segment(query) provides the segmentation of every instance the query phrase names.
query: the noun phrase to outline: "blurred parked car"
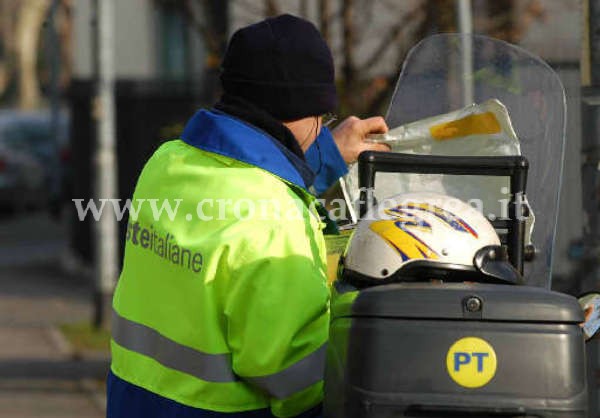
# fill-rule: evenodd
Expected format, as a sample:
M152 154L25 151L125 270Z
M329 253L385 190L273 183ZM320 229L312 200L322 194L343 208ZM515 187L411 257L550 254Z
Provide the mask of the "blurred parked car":
M60 113L57 126L58 136L53 135L52 119L49 111L31 112L6 111L0 111L0 205L11 209L32 208L47 208L56 215L68 195L69 183L69 173L68 162L70 155L68 144L68 117L66 113Z
M48 200L48 191L46 185L45 171L43 166L39 160L28 154L18 150L12 149L0 143L0 208L12 212L46 205Z

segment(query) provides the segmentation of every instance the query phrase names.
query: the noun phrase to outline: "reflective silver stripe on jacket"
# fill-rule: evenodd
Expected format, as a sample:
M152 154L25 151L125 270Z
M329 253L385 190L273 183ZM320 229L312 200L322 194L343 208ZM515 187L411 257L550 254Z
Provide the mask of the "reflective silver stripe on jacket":
M326 351L326 343L317 350L301 360L285 369L277 373L268 376L245 378L245 380L264 390L276 399L284 399L289 397L293 394L309 387L323 379L324 375Z
M119 345L127 349L149 357L155 360L166 367L185 373L208 382L225 383L239 381L240 377L236 376L232 369L231 354L208 354L172 341L151 328L124 318L113 310L112 321L112 338ZM246 377L242 379L269 393L273 398L284 399L299 391L309 387L323 379L325 362L326 344L317 350L301 360L281 371L271 375L256 377Z
M232 371L230 354L207 354L177 343L167 338L151 328L124 318L113 310L112 321L112 335L114 342L127 349L149 357L167 367L193 376L205 381L221 383L238 381L238 379Z

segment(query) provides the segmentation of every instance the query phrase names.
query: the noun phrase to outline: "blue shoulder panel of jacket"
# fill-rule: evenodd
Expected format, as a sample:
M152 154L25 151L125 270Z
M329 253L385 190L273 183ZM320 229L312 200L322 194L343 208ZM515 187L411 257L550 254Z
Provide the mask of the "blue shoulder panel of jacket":
M339 178L343 176L348 172L348 168L335 143L331 132L324 126L317 138L309 148L305 154L308 163L316 175L313 185L317 195L322 194L334 184Z
M291 183L308 190L313 185L318 195L326 190L342 176L347 173L347 166L342 158L330 132L327 128L323 128L315 141L306 153L306 162L301 160L278 141L265 132L241 120L220 111L199 110L190 120L186 126L182 135L182 140L191 145L204 150L226 156L264 169Z
M181 136L183 141L197 148L229 157L261 168L297 186L307 189L311 186L314 179L314 174L307 163L303 161L265 132L239 119L219 111L199 110L188 122Z

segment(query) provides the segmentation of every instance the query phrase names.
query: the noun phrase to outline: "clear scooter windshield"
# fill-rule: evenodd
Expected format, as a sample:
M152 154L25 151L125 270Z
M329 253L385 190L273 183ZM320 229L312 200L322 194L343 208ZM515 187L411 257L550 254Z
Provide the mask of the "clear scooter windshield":
M518 47L499 40L477 35L441 34L426 38L413 48L405 61L386 119L391 131L389 137L381 140L392 139L393 151L435 155L472 155L479 156L523 154L530 162L527 190L527 199L535 217L535 224L529 239L538 251L533 261L525 263L525 279L528 285L550 287L552 258L557 218L564 149L566 105L563 87L557 74L541 59ZM484 215L492 218L504 215L502 205L507 199L508 179L488 177L482 178L450 176L382 174L377 176L375 191L377 198L386 198L382 193L420 191L431 186L432 191L441 191L468 201L482 197Z

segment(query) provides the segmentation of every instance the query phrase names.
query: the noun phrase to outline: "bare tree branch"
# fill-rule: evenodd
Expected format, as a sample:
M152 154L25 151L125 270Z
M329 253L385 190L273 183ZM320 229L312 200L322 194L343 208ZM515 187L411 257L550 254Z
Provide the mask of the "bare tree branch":
M385 111L384 106L389 100L394 84L398 78L404 61L409 48L403 48L397 56L396 61L395 70L386 76L375 78L371 83L370 88L375 91L368 100L365 100L365 112L369 115L380 113ZM406 36L414 40L422 39L425 35L437 22L437 13L443 13L438 7L437 0L424 0L419 6L413 10L405 17L406 23L417 21L416 26L410 34L405 32ZM389 44L397 45L400 38L397 38ZM409 20L410 16L414 14L413 20ZM369 69L365 64L364 70ZM380 47L386 44L383 41ZM414 42L408 42L409 45ZM372 57L376 56L374 53Z
M355 36L355 28L353 20L353 9L354 7L353 0L342 0L342 14L343 36L342 44L343 54L343 60L342 71L345 84L348 85L354 81L355 75L355 69L354 54L355 46L354 42Z
M16 28L17 14L20 3L16 0L5 0L0 2L0 45L2 45L2 54L0 57L0 95L4 94L15 77L16 58Z
M60 41L60 55L61 59L60 72L60 87L64 89L68 86L72 78L73 66L73 35L74 31L73 20L73 0L61 0L59 7L57 18L57 30Z
M275 16L280 14L280 9L277 0L265 0L265 16L270 17Z
M42 25L48 8L51 4L46 0L27 0L21 2L21 7L19 11L17 27L18 64L19 68L19 107L22 109L35 109L40 103L41 95L37 73L37 60L38 42Z
M304 18L308 18L308 0L299 0L299 15Z
M187 20L189 25L193 27L202 37L205 43L207 50L211 53L218 50L218 43L214 35L202 19L197 14L196 9L193 4L193 0L184 0L183 5L183 17ZM206 6L207 8L206 0L202 0L201 5L203 8L204 15L206 15Z
M323 37L328 44L330 44L330 24L331 12L330 8L331 4L330 5L330 0L318 0L318 10L320 31Z
M256 4L257 3L250 0L235 0L236 4L243 8L249 13L253 15L253 17L260 16L262 16L264 12L263 8L257 6Z
M498 38L514 43L518 43L533 23L537 21L542 21L546 19L547 13L545 6L540 0L530 0L526 2L522 2L515 0L494 0L496 1L487 3L484 11L475 22L477 30Z
M366 59L364 63L359 68L360 72L368 70L371 67L380 59L390 47L396 45L408 23L417 20L421 21L424 17L424 12L422 8L415 8L408 13L395 25L389 31L382 39L379 45L374 50L370 57Z
M383 108L386 102L388 102L393 91L393 87L400 75L402 65L408 52L407 48L397 55L395 68L396 70L384 77L377 80L379 85L377 86L378 90L373 96L366 107L366 114L371 115L384 112Z
M360 21L359 27L364 27L370 25L374 20L374 10L375 8L372 0L359 0L357 10L358 8L358 17Z

